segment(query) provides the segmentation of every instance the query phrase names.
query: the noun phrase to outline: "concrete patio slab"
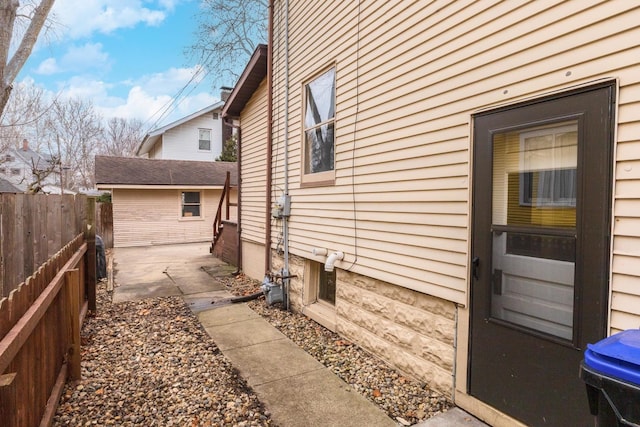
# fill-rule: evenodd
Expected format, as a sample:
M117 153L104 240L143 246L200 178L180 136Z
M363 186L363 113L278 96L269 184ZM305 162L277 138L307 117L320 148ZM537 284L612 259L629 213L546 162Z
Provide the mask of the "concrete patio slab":
M113 299L116 302L161 296L191 295L224 290L223 286L211 276L215 275L229 275L235 268L219 260L209 253L209 242L188 244L145 247L113 248L115 284Z

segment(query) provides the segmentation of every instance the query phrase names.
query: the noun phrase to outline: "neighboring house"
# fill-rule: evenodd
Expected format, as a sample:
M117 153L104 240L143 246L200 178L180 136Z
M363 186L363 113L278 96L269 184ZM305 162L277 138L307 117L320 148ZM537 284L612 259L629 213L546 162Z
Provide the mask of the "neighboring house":
M20 190L19 192L28 192L31 186L32 192L39 185L40 188L38 192L60 194L60 173L59 166L52 162L52 158L48 155L39 153L30 148L27 140L24 139L21 148L11 148L1 153L0 164L0 178L5 179Z
M236 182L237 170L236 163L222 162L206 162L97 156L95 156L95 176L97 189L111 191L113 208L114 247L141 246L195 242L210 242L212 238L212 227L228 172L233 186ZM233 187L230 197L230 202L237 202L237 192ZM230 219L236 220L236 212L234 208L230 212Z
M22 193L22 191L8 181L2 178L0 178L0 193Z
M136 156L160 159L191 160L196 161L213 161L221 154L224 140L231 136L231 128L224 129L220 115L226 94L222 93L223 100L167 125L152 131L146 135L137 150Z
M293 0L289 3L272 2L273 73L262 82L242 78L230 96L225 115L240 124L241 228L243 251L259 253L263 236L267 244L264 270L294 275L288 284L290 308L303 312L449 397L458 405L496 426L537 425L560 426L593 424L578 367L586 346L616 332L640 326L640 26L640 6L633 2L560 1L506 2L486 0L479 2L330 2L318 7L312 0ZM242 76L249 77L258 64L250 65ZM335 31L324 31L328 22Z

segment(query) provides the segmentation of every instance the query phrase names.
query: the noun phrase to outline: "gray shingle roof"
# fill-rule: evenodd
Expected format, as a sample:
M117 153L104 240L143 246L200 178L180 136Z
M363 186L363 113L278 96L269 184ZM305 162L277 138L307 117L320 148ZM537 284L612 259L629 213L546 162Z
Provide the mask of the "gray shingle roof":
M223 186L226 178L226 172L229 171L231 175L231 185L236 185L237 179L237 164L233 162L212 162L173 160L99 156L95 157L95 176L96 184L101 185L111 184L116 185L144 185L205 186Z
M12 184L8 181L4 179L0 178L0 193L22 193L22 190L21 190Z

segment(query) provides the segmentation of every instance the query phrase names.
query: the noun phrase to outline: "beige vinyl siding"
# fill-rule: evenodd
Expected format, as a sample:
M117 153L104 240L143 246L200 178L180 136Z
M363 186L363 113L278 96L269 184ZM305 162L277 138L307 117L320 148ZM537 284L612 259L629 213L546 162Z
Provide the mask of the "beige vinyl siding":
M612 274L611 313L610 325L612 333L620 330L640 328L640 141L638 137L640 133L640 77L637 65L634 74L629 76L628 85L621 85L619 97L617 148L616 156L615 175L616 182L614 202L613 253Z
M266 124L267 120L267 83L265 78L243 109L240 120L242 132L241 157L242 161L241 174L241 192L242 210L241 239L264 244L265 238L265 231L266 187L265 178L266 174L267 132Z
M474 112L539 96L605 78L618 78L620 89L617 135L612 271L611 330L640 326L640 267L634 267L640 255L640 139L640 44L640 8L632 1L591 1L569 2L546 0L531 2L468 1L400 2L373 1L357 2L314 2L310 0L291 2L289 13L289 97L288 101L289 185L292 201L290 244L292 253L309 258L311 247L324 247L345 252L345 260L336 266L463 304L467 302L470 170L471 118ZM300 188L302 85L316 73L335 63L336 70L336 185L313 188ZM284 12L278 3L275 10L274 77L274 156L274 199L284 185ZM273 242L277 242L280 227L274 227Z
M112 192L113 202L114 236L114 247L121 247L210 241L212 237L212 226L220 196L222 190L201 190L201 211L202 217L198 219L181 219L181 190L174 189L162 190L138 190L116 189ZM193 189L184 191L199 191Z

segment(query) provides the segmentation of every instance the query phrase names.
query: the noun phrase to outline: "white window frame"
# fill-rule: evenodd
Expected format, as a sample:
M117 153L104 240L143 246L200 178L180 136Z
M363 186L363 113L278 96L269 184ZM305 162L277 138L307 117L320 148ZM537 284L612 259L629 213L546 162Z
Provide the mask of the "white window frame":
M336 149L336 93L337 69L335 63L330 66L324 68L303 83L302 88L303 99L301 116L302 126L301 125L302 133L301 137L302 145L301 169L302 173L301 178L301 185L307 186L333 185L335 181ZM333 116L326 120L307 127L305 121L307 110L307 87L332 70L333 72ZM307 142L307 131L314 130L324 126L333 126L333 163L330 170L315 172L306 172Z
M211 151L212 143L212 129L204 128L199 128L198 131L198 151L202 151L209 152ZM209 136L208 140L206 139L202 139L202 133L204 132L208 132L208 136ZM201 143L208 141L209 148L202 148Z
M203 196L203 192L199 190L181 190L178 192L179 200L179 219L188 221L195 220L204 220L203 209L204 209ZM199 203L183 203L183 195L186 193L195 193L199 194ZM199 208L199 215L185 215L184 207L187 206L196 206L196 204Z

